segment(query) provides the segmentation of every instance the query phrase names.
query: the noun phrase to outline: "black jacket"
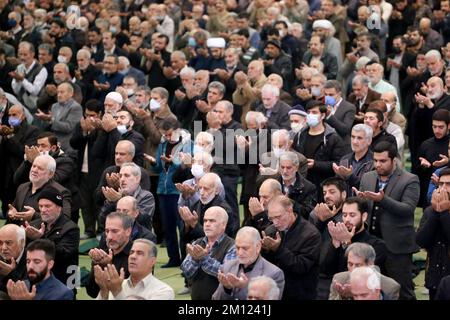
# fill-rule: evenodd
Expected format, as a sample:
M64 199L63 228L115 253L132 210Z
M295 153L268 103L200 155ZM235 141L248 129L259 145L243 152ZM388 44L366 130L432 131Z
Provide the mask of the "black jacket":
M304 219L308 220L310 212L312 211L317 203L317 193L316 186L305 178L301 177L297 171L296 175L296 179L293 186L289 187L289 191L287 196L295 202L295 206L299 208L294 208L294 211L299 212ZM278 179L282 187L282 191L285 188L282 177L280 175Z
M446 276L450 275L450 258L449 254L450 250L450 214L447 212L437 213L431 206L426 208L421 219L416 235L416 241L419 246L427 250L427 260L425 278L425 286L430 289L436 290L442 278Z
M25 248L21 258L14 269L7 275L5 276L0 276L0 292L2 291L6 293L7 291L7 283L9 279L13 280L15 282L19 280L24 280L27 278L26 259L26 248ZM1 261L4 261L4 259L0 258Z
M86 145L88 146L88 180L90 185L92 189L96 188L99 182L102 172L98 169L102 167L103 163L102 159L93 156L92 151L94 144L96 140L98 131L96 130L84 137L81 127L79 123L75 126L76 127L70 140L70 144L73 149L77 151L77 173L81 175L81 172L84 156Z
M53 241L56 247L55 262L52 271L56 278L65 284L68 278L73 275L68 268L71 266L78 266L78 249L80 238L80 230L78 226L66 216L62 212L50 231L47 226L44 234L41 239L47 239ZM36 228L39 229L42 222L41 217L30 223Z
M314 158L315 162L313 167L308 170L307 179L315 184L317 190L321 190L320 183L325 179L329 177L334 176L334 172L332 168L332 163L338 163L339 161L345 153L345 145L342 140L332 127L325 123L325 130L323 142L319 146L315 153ZM295 136L292 147L296 151L303 154L305 153L305 143L308 136L308 129L305 129ZM320 199L323 197L319 193L318 198Z
M235 141L235 134L229 134L230 130L235 130L242 129L242 125L234 120L231 120L228 124L222 125L221 129L214 134L215 139L223 139L222 150L214 149L214 159L215 163L213 167L212 166L212 171L219 175L240 176L240 169L237 163L237 154L238 156L237 147ZM227 159L227 157L231 151L233 152L233 158ZM227 150L229 147L233 147L233 150ZM237 133L237 135L242 134L242 131ZM221 154L219 153L221 150ZM232 163L228 163L232 161Z
M228 220L225 232L227 235L232 236L236 233L239 228L239 219L233 213L228 203L221 199L219 195L216 195L211 202L205 205L199 200L190 208L191 212L196 211L198 217L198 221L194 229L189 228L185 226L184 228L182 237L185 243L189 243L200 238L205 236L203 229L203 221L204 215L207 209L214 206L218 206L223 208L228 214Z
M347 187L347 196L349 197L353 194L352 187L354 187L359 190L360 181L362 177L365 173L374 170L373 159L373 152L369 148L365 156L359 160L361 162L358 167L353 166L353 170L351 176L346 179ZM349 167L351 165L354 158L354 151L342 157L338 165Z
M338 249L334 247L331 241L330 241L320 268L321 272L322 273L332 278L334 274L348 270L347 269L347 259L345 256L345 250L341 245ZM365 229L361 232L355 234L351 240L351 243L359 242L364 243L371 245L374 249L376 253L375 265L379 266L382 273L384 272L384 265L386 260L387 254L387 248L384 241L372 235Z
M135 130L131 130L121 135L117 129L113 129L112 131L108 132L102 130L98 132L97 137L92 149L92 153L94 157L98 158L103 159L103 167L98 170L103 170L110 166L115 165L115 148L118 142L122 140L127 140L133 143L135 147L135 155L133 159L133 162L140 166L143 166L143 149L145 140L143 136Z
M117 254L113 255L112 263L119 273L121 268L123 268L125 273L125 280L130 276L128 268L128 261L129 253L131 249L133 242L130 240L124 248ZM86 286L86 291L89 296L93 298L97 297L100 291L99 287L95 281L94 270L94 265L92 262L91 267L91 271L89 276L88 283ZM100 247L100 244L98 248L103 250L107 253L110 251L106 245L106 241ZM104 267L106 266L101 266Z
M324 65L324 70L323 74L327 77L328 80L335 79L336 79L338 72L338 64L336 56L332 54L325 52L321 56L320 60ZM309 64L312 59L312 55L310 51L308 49L303 56L303 61L306 65L310 65Z
M279 99L276 104L272 108L270 116L268 119L266 126L267 129L285 129L290 130L290 119L288 114L291 109L291 107L284 102ZM265 115L267 110L262 103L254 109L256 111L260 112Z
M299 216L298 215L296 220L286 233L280 231L281 239L281 243L277 251L273 252L262 251L263 257L280 268L284 272L285 280L285 285L282 298L284 300L313 300L316 295L316 290L318 279L319 263L319 259L321 244L321 238L320 234L314 226ZM264 232L269 236L275 237L276 231L275 227L271 224Z

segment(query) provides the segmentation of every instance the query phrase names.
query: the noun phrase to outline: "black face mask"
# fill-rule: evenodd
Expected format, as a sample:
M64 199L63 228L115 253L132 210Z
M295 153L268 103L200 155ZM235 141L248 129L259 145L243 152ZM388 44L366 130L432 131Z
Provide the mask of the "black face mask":
M401 53L401 48L397 47L393 47L393 51L396 55L397 54Z

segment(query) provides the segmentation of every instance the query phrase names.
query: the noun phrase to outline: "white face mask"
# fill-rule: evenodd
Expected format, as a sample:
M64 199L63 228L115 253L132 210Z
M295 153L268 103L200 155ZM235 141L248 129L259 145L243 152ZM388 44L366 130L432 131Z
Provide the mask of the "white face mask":
M302 123L291 123L291 128L293 132L297 133L301 131L304 126L304 124Z
M174 131L171 136L170 142L175 143L179 141L180 137L180 132L178 129Z
M119 132L119 133L123 135L123 134L127 132L127 126L125 125L119 125L118 124L117 129Z
M49 151L42 151L41 150L40 155L49 155Z
M386 103L387 109L388 114L390 111L391 113L392 108L392 104L388 103Z
M204 170L202 165L197 164L193 164L191 170L192 175L196 178L199 179L205 174Z
M128 97L132 96L134 94L134 90L132 89L127 89L127 93Z
M199 152L204 152L205 150L202 146L196 145L194 145L193 150L193 154L195 154Z
M161 108L161 106L160 102L156 101L155 99L151 99L150 102L150 109L151 111L155 111Z
M320 97L321 95L321 88L319 87L311 87L311 92L312 96L316 97Z
M58 62L61 63L67 63L67 61L66 57L65 57L61 55L60 54L57 58Z
M273 151L273 153L276 158L280 158L280 157L284 151L284 150L280 148L275 148L274 146Z

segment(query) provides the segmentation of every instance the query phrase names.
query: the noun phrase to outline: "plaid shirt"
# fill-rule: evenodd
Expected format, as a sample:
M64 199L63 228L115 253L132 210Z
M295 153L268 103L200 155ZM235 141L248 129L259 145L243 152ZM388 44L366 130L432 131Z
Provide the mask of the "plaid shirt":
M184 276L189 279L193 278L196 275L200 268L206 273L214 277L217 277L218 271L222 264L217 260L210 256L215 253L225 236L226 235L222 235L213 245L211 249L209 254L198 261L194 260L191 255L187 255L181 266ZM237 258L235 245L233 245L226 253L223 262L230 260L233 260ZM202 245L202 244L206 246L208 240L206 236L200 240L199 244Z

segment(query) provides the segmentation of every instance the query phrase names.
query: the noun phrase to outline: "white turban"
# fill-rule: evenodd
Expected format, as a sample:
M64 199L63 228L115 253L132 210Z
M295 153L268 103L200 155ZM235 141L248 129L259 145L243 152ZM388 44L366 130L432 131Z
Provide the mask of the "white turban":
M116 102L117 103L122 104L123 102L123 98L121 94L117 92L114 91L107 94L105 99L110 99Z
M225 48L226 44L225 39L223 38L209 38L207 41L207 47L212 48Z
M313 26L312 28L314 29L319 28L328 29L328 30L332 28L333 27L331 22L329 20L321 19L323 20L318 20L314 21Z

